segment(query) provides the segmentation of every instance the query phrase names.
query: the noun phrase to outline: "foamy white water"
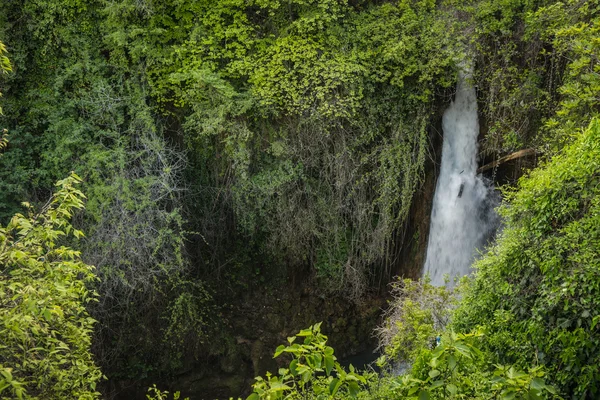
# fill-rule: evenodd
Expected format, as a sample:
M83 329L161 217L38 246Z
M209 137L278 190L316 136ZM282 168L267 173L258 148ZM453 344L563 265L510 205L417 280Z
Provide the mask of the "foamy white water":
M466 68L459 76L455 99L443 115L443 143L441 169L435 192L425 266L422 274L429 274L432 284L439 286L444 285L444 276L448 273L451 283L455 277L460 277L470 273L472 264L477 254L477 249L483 246L497 225L498 219L494 210L495 201L493 192L476 173L477 169L477 140L479 133L476 93L471 80L472 68Z

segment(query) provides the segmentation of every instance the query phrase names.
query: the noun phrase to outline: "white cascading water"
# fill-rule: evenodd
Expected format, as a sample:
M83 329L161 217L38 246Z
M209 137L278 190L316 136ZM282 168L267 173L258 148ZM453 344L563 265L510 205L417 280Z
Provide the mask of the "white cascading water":
M449 276L451 285L455 277L461 277L471 272L471 265L478 253L477 249L482 247L496 228L498 219L494 210L496 202L493 190L486 185L482 178L477 176L477 157L479 128L476 95L475 89L471 81L472 67L460 72L455 99L443 115L443 143L441 169L435 192L425 266L423 271L424 275L429 274L432 285L441 286L445 284L445 275Z

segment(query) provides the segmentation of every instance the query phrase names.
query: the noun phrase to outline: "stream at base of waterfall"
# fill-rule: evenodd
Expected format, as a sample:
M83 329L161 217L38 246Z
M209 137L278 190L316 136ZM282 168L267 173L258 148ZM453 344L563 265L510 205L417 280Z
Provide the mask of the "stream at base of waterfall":
M472 264L478 254L478 249L482 248L494 233L499 223L499 219L494 209L498 203L498 198L490 184L481 177L476 175L479 127L476 92L472 82L472 67L463 67L459 74L455 98L443 116L443 142L441 168L435 191L425 265L423 269L423 276L428 274L433 285L440 286L445 284L445 276L449 277L449 285L453 284L454 278L459 278L470 273Z

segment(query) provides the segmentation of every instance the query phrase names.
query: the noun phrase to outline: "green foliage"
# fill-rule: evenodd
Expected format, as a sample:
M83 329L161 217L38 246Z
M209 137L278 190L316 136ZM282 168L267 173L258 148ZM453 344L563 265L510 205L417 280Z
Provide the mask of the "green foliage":
M593 56L597 35L593 28L598 17L596 1L565 1L545 0L539 1L517 0L492 1L481 0L470 2L449 2L463 14L463 32L473 48L477 63L475 79L480 90L479 94L487 132L482 144L483 153L486 157L498 159L501 155L527 147L534 147L548 153L553 153L569 142L568 132L586 125L592 113L599 112L593 105L594 94L597 90L593 71L597 62ZM566 110L570 105L578 110ZM585 67L578 73L579 66ZM580 95L586 99L577 100Z
M282 345L277 348L273 358L278 357L283 354L289 354L293 357L288 368L279 368L279 375L272 375L268 371L265 378L257 377L256 382L253 386L254 392L246 399L250 400L267 399L323 399L356 398L371 377L367 374L360 374L355 371L354 366L350 366L348 371L341 367L334 355L334 349L326 345L327 337L320 332L321 322L302 330L295 336L288 338L289 346ZM302 343L295 343L299 337Z
M205 343L211 336L214 325L211 314L216 311L212 303L212 298L201 284L192 285L194 283L181 280L174 290L180 294L171 302L165 313L168 323L165 330L164 339L172 349L180 354L178 358L192 354L197 355L201 353L201 345Z
M292 337L288 338L289 346L280 345L275 353L275 357L288 353L293 357L288 368L281 368L276 376L267 373L265 378L257 377L253 392L247 399L348 399L353 398L379 400L394 398L411 399L490 399L545 399L556 398L554 386L546 384L546 374L544 368L540 366L528 368L526 373L512 366L493 365L489 355L481 351L482 333L458 334L446 331L437 345L429 344L421 346L412 361L412 370L399 376L386 374L378 378L372 373L357 373L351 365L350 372L344 370L336 361L331 347L326 346L326 337L319 332L320 323ZM305 339L302 344L294 343L298 337Z
M325 118L332 117L351 117L358 111L362 92L360 77L363 73L362 67L346 54L338 54L312 38L285 36L277 40L258 55L256 60L249 61L255 65L249 79L254 94L259 100L262 106L274 113L319 115Z
M215 349L213 301L204 281L214 281L216 286L249 286L249 272L258 269L273 282L291 272L310 270L322 289L359 302L369 288L387 282L395 269L414 195L419 190L431 150L439 109L450 97L458 60L473 56L486 133L481 154L488 159L528 146L554 154L599 111L598 8L595 1L515 0L434 1L258 0L191 1L107 0L0 0L0 38L9 45L14 72L2 81L4 125L11 131L11 146L0 138L0 219L8 220L18 210L23 199L42 204L55 181L74 168L85 179L84 188L89 197L86 214L77 213L73 225L89 234L79 242L84 261L97 265L99 302L90 305L90 312L98 321L94 344L98 360L113 376L130 377L173 373L182 367L184 350L194 359ZM552 313L537 305L535 284L545 282L540 274L519 275L524 303L508 302L517 292L513 284L489 283L489 289L505 291L481 305L489 319L483 340L485 357L465 358L460 381L451 381L465 397L491 389L492 360L517 368L499 373L522 391L531 386L536 372L519 375L537 356L541 364L557 363L547 373L566 390L594 384L594 360L581 361L582 354L593 354L593 301L560 312L562 293L543 295L555 302ZM431 371L429 345L444 327L450 311L443 303L453 296L423 283L406 283L392 306L393 313L382 331L387 357L421 365L422 370ZM544 205L550 225L540 236L552 236L564 220L593 210L595 193L572 196L566 192ZM581 217L581 224L561 233L566 242L535 242L536 247L556 255L554 268L573 252L566 243L592 243L582 237L597 221ZM555 325L565 328L543 350L531 344ZM570 263L592 263L594 254L581 250ZM331 378L326 371L301 390L312 390ZM7 71L6 49L0 42L0 71ZM431 394L453 395L446 382ZM543 253L534 253L527 262L546 263ZM302 381L289 370L279 382ZM526 270L524 258L516 260L517 275ZM540 319L535 325L524 314L535 311ZM569 282L566 290L574 298L580 294ZM475 327L460 319L463 334ZM514 246L527 243L515 235ZM489 305L507 301L501 309ZM542 207L536 200L526 207Z
M170 396L168 391L162 391L156 387L155 383L153 386L148 388L148 393L146 396L147 400L169 400ZM172 399L175 400L179 400L181 395L179 391L178 391L174 393L173 394ZM189 400L188 396L182 400Z
M384 323L375 330L379 341L379 347L384 350L386 359L391 365L409 363L416 358L423 348L427 348L436 342L436 337L441 335L449 321L452 309L456 301L453 295L453 291L445 287L435 287L426 280L413 281L408 278L394 283L391 291L393 298L389 303L388 309L385 313Z
M451 85L452 46L446 34L448 25L431 1L368 6L362 11L340 1L247 2L232 0L213 5L206 2L154 3L131 1L108 4L104 10L110 29L107 38L113 60L124 65L144 60L148 82L161 112L178 120L183 129L181 137L191 151L193 184L200 196L194 205L200 232L209 244L226 240L218 222L235 218L235 224L227 229L250 239L260 254L268 256L278 266L312 266L326 288L360 298L372 276L390 274L387 260L393 233L404 225L415 189L419 188L427 151L427 121L432 112L435 88ZM211 260L215 263L229 263L229 253Z
M97 361L110 376L140 377L151 371L171 369L180 364L181 340L165 340L165 333L180 329L168 326L173 320L169 312L180 297L199 300L192 307L198 311L197 317L206 315L210 297L199 279L189 280L190 264L185 250L186 220L183 216L185 187L182 181L187 162L185 155L166 139L165 128L152 112L147 77L143 68L138 69L115 58L108 59L104 36L110 27L103 22L109 2L51 1L41 3L25 0L20 2L0 1L7 30L1 33L11 45L11 57L16 71L7 78L6 103L7 117L2 120L11 131L11 145L0 160L0 220L14 213L23 198L37 204L42 201L55 179L74 169L84 178L84 189L89 198L85 212L76 214L73 224L88 235L78 243L84 262L96 265L98 279L90 284L99 294L98 302L89 305L90 314L99 321L94 332L93 348ZM208 317L189 325L198 335L191 341L189 332L185 330L185 344L197 349L206 337Z
M273 149L265 155L256 135L243 137L243 142L232 142L234 146L243 146L246 163L234 163L236 174L233 184L237 213L240 222L253 221L245 227L247 232L266 236L269 251L276 255L285 254L285 258L294 265L310 263L331 290L343 290L353 298L359 298L371 276L389 274L385 256L390 250L392 233L404 224L414 194L420 183L427 149L427 122L431 112L434 86L448 83L446 69L452 63L444 45L443 26L432 3L422 2L414 4L371 6L361 12L345 9L344 19L330 18L308 37L303 29L282 30L274 40L264 40L264 46L258 46L255 58L251 58L248 82L262 112L280 119L268 123ZM248 126L264 129L266 121ZM440 58L433 60L427 56L435 52ZM370 270L376 264L383 265L378 269ZM257 233L255 226L263 227Z
M426 359L426 363L416 361L411 374L403 377L399 392L404 394L408 397L418 395L418 399L427 398L438 399L455 398L492 399L496 398L507 399L544 399L555 392L552 386L547 386L543 378L545 374L541 367L531 368L528 373L517 370L513 367L506 367L498 365L492 367L489 363L489 358L479 350L479 341L482 333L457 334L450 332L443 337L439 345L432 351L425 351L418 357Z
M5 45L0 41L0 76L4 74L6 74L12 71L12 67L10 61L6 55L7 54L7 50ZM4 147L1 145L5 142L1 141L0 142L0 150ZM0 106L0 115L2 115L2 109ZM0 97L2 97L2 93L0 90Z
M402 377L400 383L395 389L398 394L402 394L408 398L451 398L459 394L468 398L476 398L473 384L482 378L481 376L474 376L482 365L482 355L476 346L477 334L455 334L451 332L444 336L439 345L432 351L426 347L420 348L421 352L415 362L412 373Z
M507 367L498 365L492 380L492 390L497 391L502 399L518 398L533 399L537 399L557 394L554 387L546 384L543 378L545 374L541 367L530 368L528 373L516 370L514 367Z
M12 71L12 67L8 58L6 55L7 51L6 52L6 47L0 40L0 74L4 74ZM6 147L8 143L7 134L7 130L3 128L2 132L2 136L0 138L0 155ZM0 117L2 114L2 108L0 105ZM2 97L2 93L0 90L0 97Z
M562 96L561 102L555 118L548 120L546 124L548 129L557 131L563 141L569 139L569 134L572 130L582 128L591 116L600 114L600 61L598 57L600 53L600 18L596 17L590 21L579 22L556 30L554 42L557 48L570 55L570 63L568 64L564 83L559 90Z
M523 365L537 360L546 367L550 379L563 393L581 397L597 395L600 342L597 330L599 289L597 271L600 266L598 250L600 193L598 183L600 168L600 122L595 118L586 130L577 135L576 141L548 163L520 181L517 190L508 192L508 201L500 210L507 223L495 247L477 263L477 275L464 294L464 299L457 311L454 323L455 328L463 330L480 325L486 333L484 348L494 354L501 363Z
M86 303L96 299L95 293L88 290L87 286L95 280L92 267L82 262L80 253L61 243L69 236L79 239L84 236L81 231L74 228L70 221L75 211L83 208L84 195L75 187L82 181L76 174L57 182L58 189L40 213L34 214L32 208L28 206L29 216L16 214L6 226L0 228L0 393L3 398L48 399L93 399L99 396L95 386L103 375L95 365L90 351L92 329L95 322L86 312Z
M6 132L6 130L4 130L2 135L0 138L0 154L1 156L1 151L5 149L8 144L8 140Z
M7 51L6 47L4 43L0 42L0 70L4 73L8 73L13 70L12 69L10 61L6 55Z

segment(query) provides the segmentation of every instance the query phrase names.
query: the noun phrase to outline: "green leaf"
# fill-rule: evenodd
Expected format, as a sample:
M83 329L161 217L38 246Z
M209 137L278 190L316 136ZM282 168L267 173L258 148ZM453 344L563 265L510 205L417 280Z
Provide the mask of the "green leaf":
M444 380L436 380L438 381L434 381L429 385L429 389L432 390L444 385Z
M531 388L538 390L541 390L545 388L546 387L544 379L537 377L535 378L533 378L531 382Z
M527 391L527 399L530 400L541 400L542 398L540 395L538 391L532 389L532 390Z
M283 383L277 381L271 383L271 389L275 391L283 391L291 389L291 387Z
M457 393L458 392L458 388L453 384L448 384L446 387L447 391L453 396L455 396Z
M430 378L434 378L440 375L440 371L435 369L431 370L430 370L428 374Z
M325 356L324 360L325 362L325 369L327 376L329 376L334 366L334 361L332 356Z
M299 360L295 359L291 361L289 367L290 371L293 376L297 376L298 374L297 368L298 362L298 361Z
M342 381L341 380L337 378L333 378L329 385L329 393L332 397L333 396L336 394L340 387L342 383Z
M303 337L308 337L313 335L313 334L312 330L308 329L303 329L297 334L296 335L296 336Z
M472 358L472 353L468 346L465 345L461 343L457 343L455 346L456 349L459 353L468 358Z
M550 393L554 395L557 395L557 392L554 386L550 385L545 385L545 389Z
M308 372L310 372L310 370L306 365L298 363L297 366L296 370L298 374L304 374Z
M286 346L282 345L281 345L279 346L278 346L274 354L273 358L275 358L282 354L286 349Z
M309 382L311 379L311 373L310 371L306 371L302 373L301 374L302 380L305 382Z
M454 355L450 355L448 358L448 367L452 370L454 370L457 364L456 359Z

